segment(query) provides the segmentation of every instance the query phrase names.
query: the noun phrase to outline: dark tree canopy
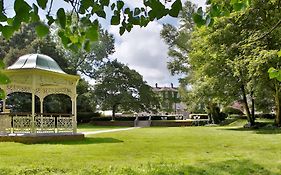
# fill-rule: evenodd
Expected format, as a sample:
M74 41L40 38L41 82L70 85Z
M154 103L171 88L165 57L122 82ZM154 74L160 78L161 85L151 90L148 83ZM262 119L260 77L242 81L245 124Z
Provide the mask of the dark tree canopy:
M147 85L140 74L134 70L131 69L127 66L115 60L108 62L99 69L96 74L96 84L94 90L98 103L101 107L101 109L112 109L113 113L113 117L118 109L122 111L132 111L136 112L143 111L151 112L156 110L158 106L157 98L152 89L149 85Z

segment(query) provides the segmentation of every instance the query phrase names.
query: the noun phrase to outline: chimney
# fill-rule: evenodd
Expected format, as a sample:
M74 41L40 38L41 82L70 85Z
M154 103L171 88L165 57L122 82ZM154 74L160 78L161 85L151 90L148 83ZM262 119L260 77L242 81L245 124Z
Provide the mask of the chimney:
M158 88L158 84L156 82L155 87Z
M171 83L171 88L175 88L173 86L173 83Z

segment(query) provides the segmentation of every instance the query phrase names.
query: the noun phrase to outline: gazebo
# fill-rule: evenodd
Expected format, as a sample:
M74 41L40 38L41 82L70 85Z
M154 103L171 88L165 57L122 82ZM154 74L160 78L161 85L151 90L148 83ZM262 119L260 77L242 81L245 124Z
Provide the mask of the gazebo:
M76 86L80 77L76 75L72 75L65 73L51 57L41 54L30 54L19 57L15 63L3 71L7 75L11 81L8 85L0 85L7 95L16 92L31 93L32 108L30 113L17 113L9 112L5 108L5 98L3 101L3 112L1 117L0 115L0 133L9 135L13 134L14 135L22 134L37 135L49 133L57 134L64 133L77 134L77 120L76 97L77 97L76 90ZM72 114L64 114L44 113L44 105L43 105L45 97L52 94L63 94L70 97L72 105ZM35 95L40 99L40 113L35 113Z

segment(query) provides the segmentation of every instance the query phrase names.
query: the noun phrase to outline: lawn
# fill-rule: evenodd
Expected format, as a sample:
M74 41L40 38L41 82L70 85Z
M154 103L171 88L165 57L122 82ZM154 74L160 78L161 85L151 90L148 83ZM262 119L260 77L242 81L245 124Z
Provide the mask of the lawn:
M78 127L78 132L83 132L92 131L105 130L118 129L123 128L127 128L129 127L117 126L94 126L90 124L79 124Z
M247 130L236 127L173 127L168 128L164 127L156 127L152 128L142 128L126 131L89 135L84 141L74 142L65 142L34 144L8 143L0 143L0 174L90 174L141 174L157 175L184 174L235 174L239 175L244 174L259 174L263 175L270 174L281 174L281 130Z

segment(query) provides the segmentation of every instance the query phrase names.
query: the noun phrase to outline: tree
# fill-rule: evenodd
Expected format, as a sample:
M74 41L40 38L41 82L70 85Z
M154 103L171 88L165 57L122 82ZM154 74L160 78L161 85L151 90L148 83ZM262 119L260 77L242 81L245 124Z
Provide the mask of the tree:
M276 29L262 38L259 38L261 34L268 30L268 26L274 25L279 19L278 15L275 15L274 7L278 6L277 2L273 1L263 2L265 1L255 0L250 7L240 12L236 12L232 13L228 16L217 18L211 26L198 28L192 34L189 47L190 52L181 61L189 64L189 69L186 73L188 77L188 81L193 85L193 92L199 92L208 99L214 99L221 102L231 99L243 98L244 104L249 123L254 124L254 105L257 100L262 98L254 98L259 94L266 89L268 96L273 95L275 99L276 115L279 116L280 110L280 103L278 103L280 96L280 84L270 80L266 72L272 66L277 65L280 60L277 55L280 44L279 34L280 30ZM249 97L252 110L249 109ZM281 123L277 116L276 123ZM181 29L179 32L188 30Z
M7 22L7 25L0 25L0 31L6 39L10 38L14 32L18 30L23 22L27 23L40 21L39 12L43 12L43 15L46 20L47 24L41 24L36 25L36 32L38 36L46 36L49 31L49 27L54 23L59 24L60 30L59 35L65 47L75 50L83 48L87 50L90 43L98 40L98 17L110 20L112 25L120 25L120 34L122 34L126 31L130 32L134 25L145 27L149 22L163 17L169 15L176 18L182 6L180 0L168 0L164 2L157 0L144 0L141 7L130 8L121 0L116 1L104 0L65 0L63 1L71 7L71 13L65 13L65 6L60 6L56 1L50 0L38 0L34 3L30 4L23 0L15 0L13 8L15 12L15 16L11 17L7 17L6 8L7 8L4 0L0 1L0 22ZM78 20L73 21L72 15L76 15ZM54 13L54 5L58 9Z
M134 70L131 69L127 66L121 63L117 62L117 60L113 60L108 62L97 70L96 75L96 83L94 90L98 103L101 107L101 109L112 109L113 112L112 119L114 119L117 109L127 111L132 110L136 112L143 111L151 112L156 110L159 104L156 96L149 85L147 85L140 74Z
M71 70L72 69L91 78L94 78L94 76L96 69L109 60L109 55L113 54L115 51L114 42L115 42L114 38L112 34L108 33L108 31L103 29L100 26L99 31L99 40L95 42L93 42L89 51L87 53L85 50L81 50L77 52L74 52L70 50L65 50L66 54L68 58L68 62Z
M77 95L78 93L77 100L77 106L78 112L95 112L96 110L96 101L93 89L93 86L88 83L88 82L83 79L80 79L78 84L77 87Z
M77 70L71 66L70 61L70 56L66 54L66 49L61 46L59 42L55 42L56 37L52 35L49 35L43 38L36 38L36 32L35 34L34 24L28 24L23 26L21 30L14 35L10 40L6 40L0 36L0 47L3 48L7 47L7 49L2 49L6 52L3 52L2 57L7 66L8 66L14 63L18 57L27 54L39 52L40 53L45 54L53 58L66 73L71 74L77 74ZM78 112L93 111L95 110L95 100L93 97L93 92L90 85L85 80L81 79L78 84L77 89L77 100ZM46 112L70 112L71 108L71 104L70 99L65 96L61 95L54 95L48 96L45 100L45 108ZM32 108L27 106L31 105L30 99L32 97L28 94L16 93L9 96L9 100L7 100L7 104L18 104L12 107L16 111L22 111L20 112L28 111ZM15 41L18 40L18 42Z

